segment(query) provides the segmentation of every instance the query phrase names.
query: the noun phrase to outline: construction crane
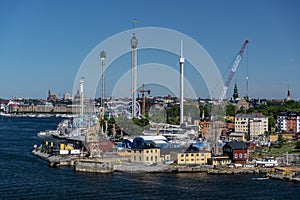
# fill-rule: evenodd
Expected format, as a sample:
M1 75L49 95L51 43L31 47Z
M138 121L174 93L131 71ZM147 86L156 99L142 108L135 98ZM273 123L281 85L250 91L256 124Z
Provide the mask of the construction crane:
M230 73L224 86L221 94L219 98L218 99L217 104L214 108L211 115L213 115L211 117L212 121L218 120L220 116L218 116L224 108L222 103L224 98L225 98L226 93L232 79L242 58L242 56L245 50L246 46L249 42L250 41L246 40L245 41L243 45L238 53L235 58L233 62L233 64ZM219 134L218 129L221 129L220 124L216 123L213 123L211 129L214 143L214 151L217 156L219 152L218 142Z
M136 91L142 93L142 116L145 117L146 100L145 93L146 91L148 94L149 95L151 91L152 90L146 89L146 88L144 84Z
M246 46L249 42L250 41L246 40L245 41L239 52L236 57L233 63L233 65L231 69L231 71L228 77L221 94L218 100L218 104L220 104L223 100L226 94L228 88L233 77L242 58L242 56L245 50Z

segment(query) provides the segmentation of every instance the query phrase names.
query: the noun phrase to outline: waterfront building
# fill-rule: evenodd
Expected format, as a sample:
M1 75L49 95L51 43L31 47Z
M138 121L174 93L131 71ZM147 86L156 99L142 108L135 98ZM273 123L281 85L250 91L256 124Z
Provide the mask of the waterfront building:
M8 111L8 105L9 101L7 100L1 100L0 103L0 112L4 112L7 113Z
M248 152L248 148L247 144L241 141L233 141L231 142L227 142L223 147L223 154L228 156L232 161L234 163L240 164L247 163L248 161L248 156L249 156Z
M197 164L198 165L204 164L208 164L208 159L212 158L211 157L211 152L209 151L200 150L199 148L191 145L190 146L185 152L179 153L178 152L177 159L177 163L180 165L193 165Z
M53 111L55 113L67 113L67 109L66 105L62 104L57 104L59 105L55 105Z
M268 118L263 115L264 114L258 113L256 114L237 114L235 118L235 132L242 132L247 134L250 136L250 140L255 140L259 138L259 136L263 135L264 134L268 131Z
M290 131L295 132L300 132L300 113L288 112L280 112L278 116L277 117L277 131L279 132L283 131L290 132Z
M208 164L210 165L219 166L223 166L231 164L231 159L227 156L221 155L217 155L219 156L210 157L212 158L208 159Z
M184 152L186 149L186 147L179 147L175 148L165 148L161 149L161 161L163 161L176 162L178 159L178 153L180 152Z
M54 107L52 103L48 102L46 102L43 104L36 105L36 112L39 113L48 113L53 112Z
M36 108L34 104L33 103L31 104L24 104L19 106L18 111L18 112L23 113L32 113L36 111Z
M150 148L132 148L131 151L131 156L130 161L133 162L147 163L148 162L154 163L161 162L160 157L160 148L152 147L148 147Z

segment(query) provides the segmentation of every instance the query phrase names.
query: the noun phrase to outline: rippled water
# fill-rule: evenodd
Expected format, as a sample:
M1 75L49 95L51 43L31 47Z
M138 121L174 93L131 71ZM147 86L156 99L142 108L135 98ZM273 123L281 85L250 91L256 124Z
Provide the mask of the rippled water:
M253 180L254 175L208 175L201 173L163 174L164 173L146 174L133 174L125 173L103 174L91 174L75 172L72 168L48 168L48 163L34 156L30 153L34 144L39 144L40 140L36 135L40 130L55 129L58 123L62 119L56 118L14 118L2 117L0 123L0 199L300 199L300 184L279 181L277 180Z

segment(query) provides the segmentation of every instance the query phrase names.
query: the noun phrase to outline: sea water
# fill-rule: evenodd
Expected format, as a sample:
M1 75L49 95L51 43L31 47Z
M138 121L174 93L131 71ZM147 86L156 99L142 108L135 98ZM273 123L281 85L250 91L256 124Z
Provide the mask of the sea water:
M300 199L300 184L269 179L267 180L261 180L253 179L253 177L261 177L261 175L208 175L205 173L121 173L105 174L83 173L75 172L73 168L49 168L47 162L31 154L34 144L39 144L42 140L37 137L37 133L42 130L55 129L62 118L43 118L21 117L0 117L0 199L177 199L283 199Z

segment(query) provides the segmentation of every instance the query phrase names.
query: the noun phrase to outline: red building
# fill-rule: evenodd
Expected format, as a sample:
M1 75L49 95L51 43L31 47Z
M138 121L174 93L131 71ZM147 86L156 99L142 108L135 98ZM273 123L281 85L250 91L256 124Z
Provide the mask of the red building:
M247 144L241 141L233 141L231 142L227 142L223 147L223 154L228 156L232 161L232 163L243 164L248 162L248 156L249 156L248 152L248 148Z
M116 146L112 141L105 139L101 138L100 140L99 138L99 149L103 152L110 152L114 150L115 148L116 150Z
M286 131L297 131L297 115L290 115L286 117Z

